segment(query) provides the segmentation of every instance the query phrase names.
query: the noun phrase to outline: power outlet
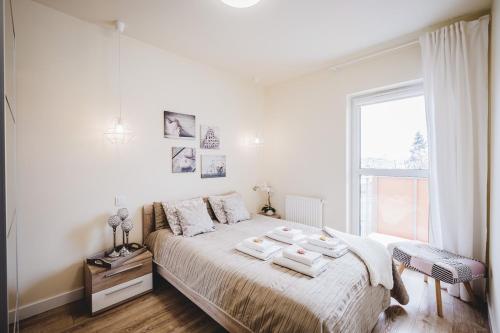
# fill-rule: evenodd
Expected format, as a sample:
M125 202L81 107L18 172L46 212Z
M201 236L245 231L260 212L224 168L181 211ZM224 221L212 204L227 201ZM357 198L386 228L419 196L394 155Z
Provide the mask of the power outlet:
M116 195L115 198L115 206L118 207L122 207L126 206L126 199L125 195Z

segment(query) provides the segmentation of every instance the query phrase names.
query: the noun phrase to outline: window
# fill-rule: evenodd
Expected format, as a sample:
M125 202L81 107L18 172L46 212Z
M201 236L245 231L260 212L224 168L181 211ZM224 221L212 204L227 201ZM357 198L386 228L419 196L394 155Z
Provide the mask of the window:
M428 198L428 158L425 107L422 84L418 83L358 96L352 98L351 119L351 201L351 230L363 236L375 232L410 239L415 239L428 242L429 203Z

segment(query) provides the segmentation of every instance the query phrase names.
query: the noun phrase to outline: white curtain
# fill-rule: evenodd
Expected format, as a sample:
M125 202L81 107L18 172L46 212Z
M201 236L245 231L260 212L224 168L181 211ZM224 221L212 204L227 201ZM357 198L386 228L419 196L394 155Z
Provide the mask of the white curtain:
M422 53L429 147L429 179L431 243L452 252L484 261L486 253L487 223L488 117L488 33L489 15L471 22L460 22L423 35L420 39ZM468 299L463 286L448 286L448 291L453 295ZM483 287L479 284L475 286L477 292Z

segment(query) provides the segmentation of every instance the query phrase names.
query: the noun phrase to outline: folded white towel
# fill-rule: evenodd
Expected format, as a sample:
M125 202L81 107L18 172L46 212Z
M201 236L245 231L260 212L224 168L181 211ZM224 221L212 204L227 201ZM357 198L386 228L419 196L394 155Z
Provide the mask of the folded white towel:
M236 250L261 260L266 260L270 259L274 255L281 250L281 247L275 245L271 247L270 247L263 252L250 248L246 247L242 242L236 245Z
M285 226L281 226L274 229L273 230L274 233L280 236L291 238L292 238L300 234L302 234L302 230L296 229L292 229Z
M316 234L308 236L308 242L313 245L329 249L334 249L339 245L340 241L336 238L334 238L327 236Z
M258 251L263 252L269 248L276 245L276 244L263 238L264 237L249 237L243 241L243 243L246 247L251 248Z
M315 263L322 258L322 254L317 252L306 250L302 247L297 245L293 245L286 247L283 251L283 257L299 262L308 266L312 266Z
M308 240L304 240L296 244L307 250L308 250L320 253L327 256L335 258L338 258L342 256L348 252L348 247L346 244L340 243L339 244L336 248L332 249L331 249L320 247L310 243L309 242Z
M325 259L321 259L312 266L308 266L290 259L286 258L282 256L277 256L273 258L273 263L290 269L303 274L307 275L311 277L315 277L325 271L327 267L329 262Z
M285 243L289 244L293 244L298 242L306 238L307 236L303 234L298 234L292 238L287 237L276 234L272 231L266 233L266 236L272 239Z

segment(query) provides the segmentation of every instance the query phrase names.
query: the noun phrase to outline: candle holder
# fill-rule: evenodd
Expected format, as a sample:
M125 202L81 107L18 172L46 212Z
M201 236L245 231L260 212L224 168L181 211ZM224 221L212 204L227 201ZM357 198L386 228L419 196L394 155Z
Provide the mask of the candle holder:
M124 243L120 251L120 255L122 256L126 256L130 254L130 252L128 248L129 244L129 233L133 228L133 224L131 218L127 218L122 222L121 227L124 234L125 234Z
M114 215L108 218L108 225L112 227L113 231L113 250L107 255L110 257L114 258L120 256L120 255L116 250L116 230L117 228L122 222L121 218L117 215Z
M129 213L128 209L124 207L125 208L122 208L118 209L117 214L120 218L122 222L122 223L128 218L129 214ZM122 227L122 247L120 251L120 255L123 256L125 256L129 254L128 250L125 246L125 233Z
M123 222L126 218L130 217L129 216L129 212L127 208L120 208L119 210L118 208L117 214Z

